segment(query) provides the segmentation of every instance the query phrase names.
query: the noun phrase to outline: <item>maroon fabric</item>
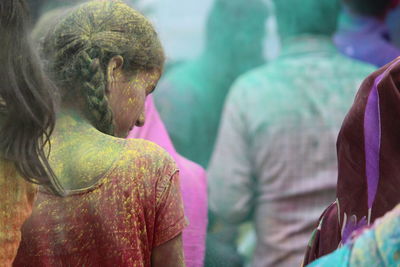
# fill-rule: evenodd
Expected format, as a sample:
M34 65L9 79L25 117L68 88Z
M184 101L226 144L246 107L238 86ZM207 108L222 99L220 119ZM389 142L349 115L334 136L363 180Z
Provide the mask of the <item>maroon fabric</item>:
M336 202L328 207L323 213L320 218L318 225L314 232L309 244L308 245L303 263L305 265L324 255L328 254L337 248L340 241L340 227L337 218L338 218L338 214ZM320 235L323 234L323 239ZM330 231L326 231L327 228ZM322 228L323 230L321 234L321 232Z
M379 158L379 181L376 196L372 206L371 219L370 224L400 203L400 195L397 190L400 186L400 67L400 60L397 59L370 75L361 86L352 107L344 120L337 142L338 168L337 201L335 207L336 213L330 206L321 217L322 223L319 228L318 233L310 243L306 253L304 264L307 264L316 259L331 252L337 248L342 240L341 233L345 218L349 221L352 216L356 218L358 223L362 218L368 218L368 193L366 173L364 129L364 116L369 95L378 76L383 75L377 87L379 99L381 142L380 149L377 153Z

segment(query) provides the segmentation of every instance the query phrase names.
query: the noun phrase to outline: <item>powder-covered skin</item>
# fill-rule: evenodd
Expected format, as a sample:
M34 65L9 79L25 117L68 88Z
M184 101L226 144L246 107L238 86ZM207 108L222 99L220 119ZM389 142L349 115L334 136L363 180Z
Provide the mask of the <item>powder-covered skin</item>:
M155 93L155 102L177 151L184 156L206 168L211 155L217 133L222 109L225 97L231 85L238 75L264 63L262 46L265 33L264 23L267 17L267 8L261 0L244 1L240 0L217 0L214 5L208 19L206 43L205 50L199 58L179 65L167 72L163 77Z
M162 69L164 58L162 47L153 26L143 15L121 2L122 1L93 1L75 8L52 29L37 31L44 33L49 32L43 42L42 56L46 59L48 70L53 73L54 78L58 86L63 89L63 102L76 103L77 99L84 100L85 114L93 125L102 132L122 137L127 135L130 129L120 129L121 120L128 122L126 116L121 116L120 111L128 113L134 112L131 107L141 108L143 104L139 105L136 100L132 101L132 94L127 94L125 89L130 87L121 88L122 83L131 82L128 76L132 75L140 80L140 75L134 75L138 70L146 72L158 72L158 79ZM109 102L113 100L115 82L120 89L118 93L125 96L124 101L117 106ZM119 65L109 66L110 61L116 57L120 57L124 60ZM126 79L122 80L112 75L123 72ZM122 110L115 108L120 106ZM111 73L112 69L116 73Z
M113 68L113 64L110 64L109 69L109 76L106 80L110 81L108 87L110 92L108 96L110 108L112 109L115 127L114 135L120 137L126 137L133 128L135 126L143 126L145 122L145 111L144 106L146 97L153 91L159 79L161 74L159 70L149 71L145 71L141 70L133 74L127 75L122 72L112 74L111 68Z
M152 249L170 240L180 234L187 223L184 216L179 184L178 172L175 164L169 155L158 146L148 141L132 139L126 140L102 134L74 113L61 115L57 122L57 126L52 138L51 165L64 187L69 190L70 195L64 198L60 198L43 191L40 192L31 217L24 226L21 244L14 266L39 266L45 264L52 266L145 266L151 266L151 253Z
M33 184L26 181L19 175L13 163L2 159L0 162L0 267L7 267L11 266L18 249L21 237L21 228L23 223L31 215L33 203L37 192L37 187Z

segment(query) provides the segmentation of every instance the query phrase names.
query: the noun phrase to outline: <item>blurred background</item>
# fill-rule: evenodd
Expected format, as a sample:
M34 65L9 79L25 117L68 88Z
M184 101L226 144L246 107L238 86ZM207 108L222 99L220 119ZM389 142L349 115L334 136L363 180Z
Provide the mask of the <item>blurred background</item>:
M320 0L281 0L280 6L274 6L274 0L126 0L126 2L146 15L154 24L164 45L167 62L165 72L154 95L156 105L178 152L209 171L224 109L224 105L231 88L240 77L248 78L248 84L256 84L254 91L263 90L262 78L286 80L286 72L272 73L284 64L291 70L288 80L293 79L292 88L301 83L305 86L312 84L327 89L323 83L331 78L330 86L335 88L352 86L350 96L343 101L328 93L320 98L331 100L343 108L335 118L325 118L329 125L329 158L335 157L334 142L345 114L361 81L370 71L389 62L400 55L400 8L393 4L387 8L384 15L375 16L357 11L355 1L345 0L327 4L331 9L315 4ZM254 202L249 215L238 223L222 217L213 198L212 179L220 179L213 171L209 173L210 202L208 230L204 266L294 266L286 259L296 254L295 261L301 264L302 248L306 249L307 241L303 239L295 252L285 247L288 252L283 260L254 262L254 251L261 233L253 227L259 212L257 198L264 193L259 190L264 184L259 181L263 171L261 167L250 174L259 188L254 188ZM340 68L341 60L337 61L336 54L322 57L318 42L313 39L299 50L285 48L290 41L296 44L295 37L303 40L311 35L323 35L325 40L343 56L366 65L357 75L352 72L331 72L327 65L333 64L331 69ZM79 0L30 0L34 20L32 25L43 23L48 12L83 2ZM315 214L319 214L335 199L336 172L330 175L328 189L324 189L328 200L317 204L320 192L315 194L315 199L307 202L316 204ZM283 34L283 19L276 12L276 7L295 13L298 7L300 18L284 25L290 29ZM334 17L337 27L332 33L314 26L329 24L330 17ZM378 61L371 60L371 55L377 55L375 45L388 52ZM339 76L350 80L345 85L332 82ZM320 112L318 104L314 107L320 118L333 111ZM250 121L261 120L260 116L241 115ZM286 183L287 187L295 187L299 180L294 179ZM327 78L318 71L324 68L332 76ZM305 227L304 236L311 236L312 229ZM246 75L253 70L259 70L259 74L250 77ZM315 141L314 137L311 146L327 141L324 139ZM337 170L334 159L328 170ZM312 220L308 225L316 225L317 215ZM265 99L265 106L269 105L272 98ZM302 102L292 97L286 101ZM218 155L213 163L213 169L218 163ZM256 129L254 136L259 135L261 127ZM227 137L220 131L220 139ZM40 36L34 36L34 40L40 41ZM285 87L271 82L277 88ZM300 130L288 127L294 132ZM351 66L352 62L342 61ZM314 57L306 58L315 52ZM294 62L285 61L288 57ZM281 51L286 57L280 57ZM269 227L265 219L265 228ZM250 151L241 151L245 154Z

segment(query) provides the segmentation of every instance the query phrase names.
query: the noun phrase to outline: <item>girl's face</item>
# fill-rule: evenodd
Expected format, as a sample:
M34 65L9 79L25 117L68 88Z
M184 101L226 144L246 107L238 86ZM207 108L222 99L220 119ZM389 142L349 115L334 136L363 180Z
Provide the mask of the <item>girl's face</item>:
M146 71L140 70L133 74L128 74L122 71L117 70L118 66L117 64L113 71L108 73L108 98L110 107L113 113L115 128L115 136L123 138L127 137L134 126L143 126L145 122L145 111L144 109L146 96L153 92L162 73L158 70Z

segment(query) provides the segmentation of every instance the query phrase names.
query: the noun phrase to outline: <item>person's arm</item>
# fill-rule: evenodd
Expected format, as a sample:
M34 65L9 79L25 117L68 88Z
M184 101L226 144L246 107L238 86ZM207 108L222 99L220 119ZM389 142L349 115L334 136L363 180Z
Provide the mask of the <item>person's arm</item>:
M185 266L184 261L184 257L182 241L182 231L188 224L184 214L183 204L181 195L179 177L179 172L176 170L172 176L168 174L162 177L157 184L157 191L158 193L156 197L157 204L155 217L154 236L152 254L152 266Z
M248 219L253 206L254 192L254 182L252 178L252 165L250 162L246 114L244 110L246 106L246 90L242 90L240 84L232 88L225 105L218 137L209 169L209 198L210 208L220 217L229 223L238 224Z
M153 249L152 254L151 263L152 261L152 267L181 267L185 266L184 259L182 243L182 236L181 234L176 237L165 243Z

